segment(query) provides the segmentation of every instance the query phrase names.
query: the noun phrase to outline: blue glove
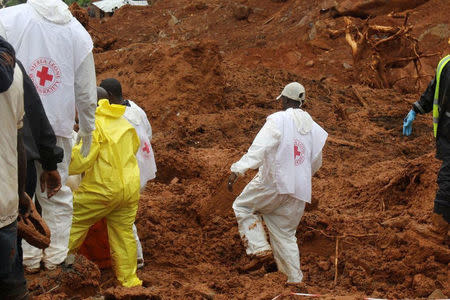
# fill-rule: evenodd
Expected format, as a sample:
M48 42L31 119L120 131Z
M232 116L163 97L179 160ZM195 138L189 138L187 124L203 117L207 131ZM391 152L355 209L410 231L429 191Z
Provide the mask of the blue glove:
M416 116L416 112L414 110L410 110L408 114L405 118L403 124L403 135L410 136L412 132L412 124Z

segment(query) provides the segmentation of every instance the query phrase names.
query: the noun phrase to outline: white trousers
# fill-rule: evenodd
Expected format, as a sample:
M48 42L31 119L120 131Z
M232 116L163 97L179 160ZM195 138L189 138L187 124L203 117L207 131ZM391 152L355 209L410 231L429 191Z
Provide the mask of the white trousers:
M61 177L61 182L62 186L60 191L48 200L47 196L47 192L42 193L40 187L40 182L39 178L43 171L41 164L37 162L36 165L38 181L37 179L36 197L42 208L42 216L51 231L51 242L49 247L43 251L30 245L25 241L22 242L23 252L23 263L26 267L33 268L38 268L42 259L47 267L56 265L62 263L65 259L67 255L69 238L72 220L73 206L73 197L71 189L65 184L68 177L68 169L70 164L72 145L70 138L57 137L57 145L64 149L64 157L62 162L56 166Z
M137 251L137 258L138 262L139 260L144 261L142 246L140 240L138 236L137 229L135 224L133 224L133 231L134 237L136 241Z
M272 249L274 257L279 270L288 276L288 282L298 283L302 281L303 275L300 269L300 256L296 236L296 230L303 215L305 206L305 202L294 198L288 195L284 195L278 194L276 187L261 183L259 173L244 189L234 202L233 207L238 223L240 235L246 247L246 251L248 255L254 255L260 252ZM261 220L263 219L268 229L270 238L270 246L267 240L266 234Z

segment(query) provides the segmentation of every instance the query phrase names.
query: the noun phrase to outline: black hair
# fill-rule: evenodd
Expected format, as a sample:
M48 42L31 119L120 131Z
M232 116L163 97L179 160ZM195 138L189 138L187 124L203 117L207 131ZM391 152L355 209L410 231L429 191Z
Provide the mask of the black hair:
M100 84L100 87L104 88L107 92L119 100L123 100L122 93L122 88L120 83L117 79L113 78L106 78L108 79L104 79Z

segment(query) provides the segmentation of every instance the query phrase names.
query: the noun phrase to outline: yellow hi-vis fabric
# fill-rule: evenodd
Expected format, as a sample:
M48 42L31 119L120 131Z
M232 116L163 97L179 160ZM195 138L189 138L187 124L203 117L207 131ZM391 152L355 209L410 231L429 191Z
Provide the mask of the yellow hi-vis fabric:
M81 247L90 227L103 218L106 218L112 259L117 278L126 288L143 284L136 274L137 266L136 245L132 227L135 219L138 206L140 183L140 176L137 161L135 156L140 144L139 139L134 128L123 116L126 107L121 105L110 105L107 99L99 100L99 106L96 111L96 128L93 134L93 140L89 155L84 158L80 153L81 143L74 147L72 153L72 159L69 169L70 175L84 173L84 176L79 187L74 194L72 229L70 234L69 249L71 253L75 252Z
M438 102L439 98L440 78L441 73L446 64L450 61L450 55L446 55L439 63L436 72L436 83L434 96L433 103L433 126L434 138L435 136L436 138L439 119L439 104Z

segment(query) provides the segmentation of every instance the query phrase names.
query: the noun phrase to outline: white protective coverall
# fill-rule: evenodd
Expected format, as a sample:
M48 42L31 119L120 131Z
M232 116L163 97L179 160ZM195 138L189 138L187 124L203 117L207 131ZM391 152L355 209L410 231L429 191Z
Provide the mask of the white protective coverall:
M41 193L38 181L36 195L42 208L42 215L51 230L51 244L44 252L23 242L24 265L33 269L39 267L42 258L47 268L51 268L63 262L67 255L73 203L73 197L70 188L65 184L68 176L68 168L71 157L71 139L75 116L75 109L77 109L80 123L80 131L89 136L95 127L96 91L96 80L94 62L92 51L93 45L91 37L79 22L73 17L65 3L60 0L28 0L27 3L6 8L0 10L0 34L16 49L16 55L21 61L32 79L41 98L45 111L57 138L57 145L64 149L64 159L57 167L61 177L62 189L49 200L45 192ZM41 165L36 163L38 180L43 171Z
M328 134L316 123L312 119L308 113L298 109L289 109L269 116L265 124L257 135L247 153L237 162L231 166L231 171L242 175L249 169L259 168L258 173L235 200L233 207L237 220L241 237L247 247L246 251L248 255L256 255L272 250L279 270L288 276L288 282L297 283L302 281L303 275L300 269L300 260L299 251L295 234L304 210L306 202L311 203L311 176L321 167L322 159L322 150ZM261 215L269 231L271 245L268 243L262 222Z
M140 147L136 155L137 160L140 172L140 188L141 192L145 189L146 183L150 180L154 179L157 170L153 150L151 145L152 133L152 129L145 112L136 104L132 100L127 100L130 106L127 106L125 112L124 117L129 121L136 131L140 141ZM144 260L142 246L138 236L135 224L133 224L133 231L137 246L137 253L138 265L142 267Z
M131 100L127 100L130 106L127 106L124 116L133 126L136 130L141 144L139 149L136 155L140 171L141 193L144 189L148 181L154 179L157 170L155 161L154 154L151 144L152 136L152 129L146 114L144 110Z

